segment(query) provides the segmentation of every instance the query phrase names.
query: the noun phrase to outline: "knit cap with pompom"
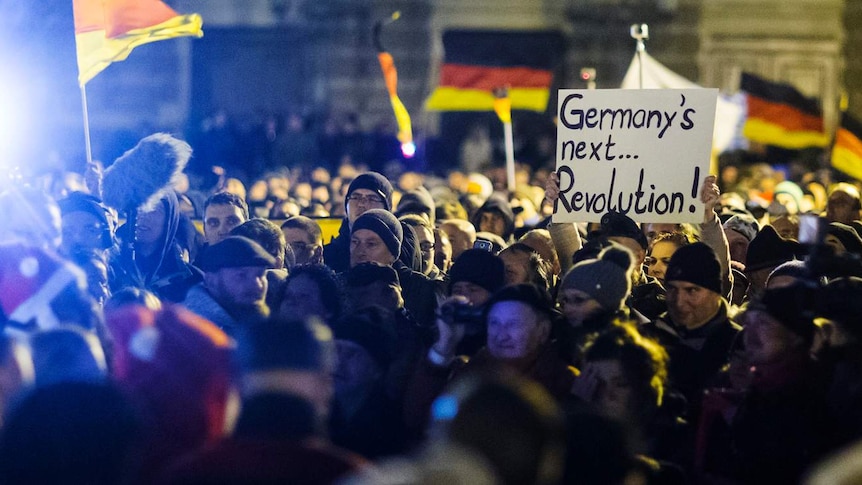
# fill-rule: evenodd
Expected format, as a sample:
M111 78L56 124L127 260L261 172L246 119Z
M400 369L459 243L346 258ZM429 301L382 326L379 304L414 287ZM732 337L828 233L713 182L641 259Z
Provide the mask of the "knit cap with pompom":
M599 303L604 310L615 311L621 309L627 297L631 291L631 278L632 266L634 258L630 251L618 244L614 243L600 253L596 259L590 259L582 261L571 268L564 278L561 286L561 290L576 289L589 295Z

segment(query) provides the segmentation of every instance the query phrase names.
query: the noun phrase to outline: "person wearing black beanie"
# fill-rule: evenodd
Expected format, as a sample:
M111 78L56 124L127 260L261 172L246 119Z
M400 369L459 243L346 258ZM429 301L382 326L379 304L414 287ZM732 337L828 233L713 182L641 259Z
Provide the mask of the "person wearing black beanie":
M365 172L356 177L349 186L344 200L346 216L343 220L337 236L323 247L325 264L338 273L345 271L350 267L350 244L352 227L356 220L368 210L377 209L390 212L392 208L392 187L389 181L379 173L373 172Z
M667 268L665 279L668 311L660 316L654 323L647 325L647 334L651 333L667 348L671 358L669 372L671 381L686 397L696 409L700 402L702 392L727 361L731 345L741 328L728 317L728 302L722 296L721 266L712 248L703 243L697 242L680 248L673 254Z
M383 209L372 209L367 211L354 222L351 232L350 259L351 267L364 262L375 262L385 265L390 265L400 256L403 231L401 224L393 214Z
M391 212L383 209L370 209L357 218L352 227L349 251L349 267L352 268L361 263L374 262L391 267L397 272L402 288L405 307L422 326L429 327L433 325L433 317L438 299L443 297L442 280L431 280L423 274L413 270L405 265L398 259L404 239L402 224Z
M498 290L505 285L505 268L502 259L498 256L488 251L480 249L469 249L460 255L453 264L449 274L450 294L464 296L473 306L481 306Z

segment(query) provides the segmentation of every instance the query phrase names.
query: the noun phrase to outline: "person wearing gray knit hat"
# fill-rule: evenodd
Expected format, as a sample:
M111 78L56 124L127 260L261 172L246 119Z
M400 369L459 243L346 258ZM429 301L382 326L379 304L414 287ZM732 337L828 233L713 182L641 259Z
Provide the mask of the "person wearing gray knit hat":
M563 279L558 299L561 309L569 324L575 326L581 325L587 320L602 315L614 315L622 309L631 290L631 271L634 257L628 249L616 243L601 251L595 259L583 260L572 267Z
M353 224L351 230L350 253L350 267L366 262L375 262L387 266L391 265L400 256L403 231L400 221L390 212L383 209L370 209L362 214Z
M728 242L731 260L745 264L747 260L746 257L749 245L757 235L760 228L758 223L753 216L746 214L736 214L729 218L722 226Z

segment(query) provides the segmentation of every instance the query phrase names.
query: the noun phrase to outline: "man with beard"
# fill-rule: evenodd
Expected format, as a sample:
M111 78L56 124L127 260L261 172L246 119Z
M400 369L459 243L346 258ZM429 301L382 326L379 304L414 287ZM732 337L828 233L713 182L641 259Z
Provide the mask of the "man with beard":
M234 336L240 328L262 321L268 316L269 311L265 303L267 288L266 270L275 264L274 258L259 245L251 240L241 236L230 236L210 247L204 252L201 268L204 272L204 281L190 289L183 303L188 309L208 319L217 325L229 335Z

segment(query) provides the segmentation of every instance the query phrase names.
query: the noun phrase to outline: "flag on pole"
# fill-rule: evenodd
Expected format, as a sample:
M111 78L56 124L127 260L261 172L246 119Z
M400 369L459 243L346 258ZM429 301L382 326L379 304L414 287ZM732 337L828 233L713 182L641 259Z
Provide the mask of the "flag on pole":
M511 111L511 99L509 98L508 89L504 87L503 88L499 88L494 91L494 95L495 97L493 107L494 110L501 122L505 124L512 122Z
M546 109L554 71L563 50L562 36L559 32L545 31L494 31L448 30L443 36L445 59L441 69L439 85L426 101L426 109L441 111L494 111L496 89L507 87L512 109L522 109L542 112Z
M635 53L621 85L621 89L640 89L641 73L640 59L643 58L643 89L689 89L700 88L701 86L672 71L651 56L648 52ZM738 100L722 94L717 98L713 139L713 148L718 154L733 147L740 131L740 125L744 119L744 109Z
M197 14L181 15L159 0L73 0L74 17L79 75L79 85L83 86L113 62L125 60L135 47L148 43L183 36L203 37L201 17Z
M748 116L743 129L744 136L755 142L790 149L800 149L810 147L826 147L830 140L825 132L823 119L820 107L815 99L807 98L791 85L771 82L747 73L742 73L740 89L747 93Z
M841 116L841 124L836 133L834 145L832 150L831 163L834 168L843 172L857 179L862 180L862 123L855 119L845 112Z
M398 79L393 57L383 46L380 37L383 26L400 18L400 11L396 11L386 20L377 22L373 30L373 40L378 52L378 58L393 111L398 127L397 139L401 142L402 153L408 158L412 157L415 153L415 144L413 143L412 124L409 113L398 95L397 90Z

